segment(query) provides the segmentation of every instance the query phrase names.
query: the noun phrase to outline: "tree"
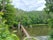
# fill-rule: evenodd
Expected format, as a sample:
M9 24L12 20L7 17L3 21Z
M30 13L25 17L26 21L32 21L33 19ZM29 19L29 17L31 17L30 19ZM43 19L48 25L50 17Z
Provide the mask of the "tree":
M12 8L12 5L11 4L9 5L8 2L11 2L9 0L1 0L0 2L1 4L0 4L0 40L19 40L19 38L15 34L11 34L8 29L9 28L9 25L5 23L9 21L11 24L12 18L11 18L13 16L14 17L13 15L14 15L13 13L15 13L13 12L14 10L13 11L11 9L8 9L9 7L10 6L10 8L12 8L13 9L14 7ZM10 15L7 15L7 14L10 14ZM8 19L10 19L10 21ZM8 6L7 6L8 5ZM7 9L6 8L7 8ZM12 11L12 12L11 12ZM12 14L11 13L12 13ZM11 15L11 16L10 15ZM15 21L15 20L14 20Z
M46 7L45 10L48 15L48 18L51 18L50 13L53 12L53 0L46 0L46 5L45 3Z
M47 16L46 12L42 11L29 11L29 12L18 9L17 10L17 14L16 14L18 22L21 22L21 24L26 26L29 25L27 26L34 24L47 24L48 23L47 20Z
M11 26L15 25L13 24L18 24L16 18L16 8L13 8L15 7L11 4L10 0L1 0L0 3L1 3L0 6L0 11L3 11L4 13L3 17L2 15L3 19L6 19L8 21L5 23Z
M53 18L51 18L49 14L51 13L49 12L53 13L53 0L46 0L46 12L47 12L49 16L48 15L49 19L48 21L50 28L51 26L51 34L50 34L52 39L49 40L53 40Z

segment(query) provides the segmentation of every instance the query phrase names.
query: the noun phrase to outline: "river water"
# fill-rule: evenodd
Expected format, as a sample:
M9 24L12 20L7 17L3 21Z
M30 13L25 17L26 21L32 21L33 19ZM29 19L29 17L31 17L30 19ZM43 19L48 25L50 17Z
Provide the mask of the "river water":
M37 36L36 38L40 40L48 40L48 37L50 36Z

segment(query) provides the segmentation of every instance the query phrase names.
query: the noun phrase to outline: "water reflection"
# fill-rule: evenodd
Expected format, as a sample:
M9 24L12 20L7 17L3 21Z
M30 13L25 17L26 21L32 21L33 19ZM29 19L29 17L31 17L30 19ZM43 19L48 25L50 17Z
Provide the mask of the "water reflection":
M50 36L39 36L35 37L38 38L40 40L48 40L48 37Z

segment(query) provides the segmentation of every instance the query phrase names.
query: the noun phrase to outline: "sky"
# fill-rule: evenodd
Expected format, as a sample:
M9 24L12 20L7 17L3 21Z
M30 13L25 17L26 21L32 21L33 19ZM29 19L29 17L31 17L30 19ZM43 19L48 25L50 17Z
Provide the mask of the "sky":
M13 3L12 4L17 8L21 9L25 11L30 11L35 10L42 11L43 9L44 7L45 9L45 2L46 4L45 0L13 0Z

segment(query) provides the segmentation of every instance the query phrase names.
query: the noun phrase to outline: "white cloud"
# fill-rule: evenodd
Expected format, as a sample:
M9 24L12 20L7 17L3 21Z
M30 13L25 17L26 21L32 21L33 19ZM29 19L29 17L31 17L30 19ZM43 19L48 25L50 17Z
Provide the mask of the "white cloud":
M35 10L42 10L45 6L45 0L13 0L13 5L18 8L26 11Z
M36 9L39 11L43 10L44 7L45 9L45 6L43 5L40 7Z

